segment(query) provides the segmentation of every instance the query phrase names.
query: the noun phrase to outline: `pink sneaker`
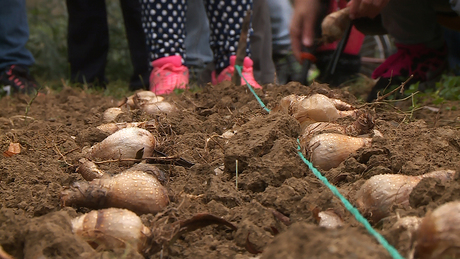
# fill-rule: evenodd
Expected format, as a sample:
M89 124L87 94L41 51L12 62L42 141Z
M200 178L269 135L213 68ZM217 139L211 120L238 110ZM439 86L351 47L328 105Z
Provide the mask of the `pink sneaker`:
M170 56L157 59L152 62L153 69L150 75L150 90L158 95L167 94L171 93L175 89L185 89L189 82L189 72L187 66L182 65L181 56Z
M216 77L215 71L212 72L212 82L214 85L223 81L231 81L232 76L235 70L235 66L236 56L234 55L230 57L230 65L226 68L219 74L217 78ZM253 88L257 88L261 89L262 87L258 84L254 78L253 71L253 62L249 57L245 57L243 64L242 74L243 76ZM242 77L241 80L241 85L246 85L246 83Z

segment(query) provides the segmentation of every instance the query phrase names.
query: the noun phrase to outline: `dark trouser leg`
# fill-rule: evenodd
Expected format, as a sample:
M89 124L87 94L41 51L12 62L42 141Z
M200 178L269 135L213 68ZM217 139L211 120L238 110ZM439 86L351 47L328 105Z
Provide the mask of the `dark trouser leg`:
M133 74L130 79L130 90L147 89L149 84L149 75L148 48L147 50L145 35L142 27L141 12L141 6L139 1L133 0L120 0L128 42L133 70Z
M210 0L206 0L205 3L206 10L209 20L211 33L210 38L210 46L213 51L217 74L229 65L229 60L230 56L235 55L237 49L240 36L242 23L247 11L252 9L252 0L226 0L222 1ZM248 44L247 49L247 53L250 53Z
M275 66L271 55L272 51L272 37L270 17L269 10L265 0L253 0L253 15L252 24L254 32L250 37L251 46L250 47L252 60L254 61L253 67L254 71L254 76L257 81L262 84L274 83Z
M146 34L147 44L149 48L149 62L165 57L177 55L185 59L185 27L187 3L186 0L180 0L176 1L170 0L163 1L157 0L140 0L142 11L142 25Z
M71 81L83 83L84 82L104 85L107 81L104 74L107 57L109 42L107 19L107 14L104 0L66 0L69 17L68 26L68 57L71 69Z

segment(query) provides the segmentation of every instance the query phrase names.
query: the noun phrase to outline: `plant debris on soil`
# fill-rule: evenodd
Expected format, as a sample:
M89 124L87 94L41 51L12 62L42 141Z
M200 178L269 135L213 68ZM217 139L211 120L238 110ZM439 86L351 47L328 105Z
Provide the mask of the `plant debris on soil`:
M153 248L147 258L389 258L389 254L344 207L325 185L315 177L297 154L297 139L301 133L299 122L288 114L265 111L246 86L234 86L229 81L215 86L209 85L198 92L186 91L182 93L165 96L166 100L178 107L177 111L149 115L135 109L117 116L116 122L155 121L157 126L150 130L156 137L158 154L180 158L187 166L173 161L157 165L164 172L171 201L166 209L156 215L148 214L140 215L144 225L159 233L169 231L166 226L207 213L212 216L212 222L196 223L172 242ZM66 87L61 92L38 96L28 108L30 96L7 97L0 99L0 149L3 154L0 160L0 244L5 252L15 258L136 258L129 249L96 250L81 238L72 233L70 220L91 210L83 207L61 207L60 192L83 178L76 170L84 148L99 142L109 135L95 128L101 124L103 111L111 107L117 107L119 100ZM353 205L356 193L364 181L375 175L388 173L410 175L419 175L440 169L460 170L460 136L458 128L460 111L438 109L422 109L407 112L391 103L362 104L349 92L315 83L307 87L294 82L286 85L269 85L255 91L269 109L274 108L282 98L291 94L304 95L319 93L371 110L375 113L375 128L382 133L383 138L374 138L371 146L359 149L337 167L322 172ZM390 216L373 225L404 257L410 256L412 247L410 239L392 227L399 217L410 215L423 217L426 213L449 201L459 200L460 178L456 177L454 181L444 184L429 178L422 180L410 194L410 207L393 206ZM342 218L343 226L333 229L318 226L318 211L332 210ZM131 165L116 161L97 165L104 171L115 174L127 169ZM216 225L216 216L224 221ZM339 123L348 123L347 119L339 119Z

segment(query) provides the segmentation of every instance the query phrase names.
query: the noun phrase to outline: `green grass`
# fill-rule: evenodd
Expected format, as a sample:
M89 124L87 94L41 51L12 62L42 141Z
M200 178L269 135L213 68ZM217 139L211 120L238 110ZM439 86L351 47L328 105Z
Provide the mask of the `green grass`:
M67 22L68 16L65 1L61 0L37 0L28 2L27 10L28 14L30 37L27 47L32 53L36 61L35 65L31 67L31 72L40 83L54 90L59 90L63 88L62 80L68 82L70 73L70 66L67 59ZM108 0L106 3L108 15L109 33L110 38L108 59L106 69L106 76L109 80L109 84L104 93L108 95L121 96L128 92L128 84L129 78L132 72L132 68L123 20L119 3L119 1L112 1Z

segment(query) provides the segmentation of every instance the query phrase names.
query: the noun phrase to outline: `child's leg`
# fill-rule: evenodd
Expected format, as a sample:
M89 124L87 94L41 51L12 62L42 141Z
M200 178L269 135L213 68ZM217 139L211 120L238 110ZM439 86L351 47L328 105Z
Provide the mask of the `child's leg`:
M211 33L210 38L210 44L213 51L216 70L213 73L213 83L231 80L231 77L234 72L235 57L240 37L243 21L247 11L252 9L252 0L223 0L219 1L213 0L207 0L205 3L210 24ZM262 88L255 80L253 73L253 62L249 57L245 57L242 72L244 78L255 88ZM248 42L246 49L247 56L250 54ZM246 84L243 78L241 84ZM249 34L252 32L250 28Z
M152 61L160 58L177 55L182 57L182 62L185 55L185 29L186 11L187 7L186 0L141 0L142 10L142 20L143 26L150 52L150 60Z
M177 88L187 88L189 77L188 69L184 66L185 52L185 40L186 0L141 0L142 12L142 21L147 43L149 47L150 58L153 69L150 75L150 90L158 94L168 94Z
M216 65L216 71L220 72L229 65L229 60L230 56L235 55L237 49L240 36L242 23L247 11L252 9L252 0L226 0L222 1L212 0L206 0L205 5L209 20L211 32L210 37L210 45L214 55L214 61ZM249 56L249 42L246 51Z

